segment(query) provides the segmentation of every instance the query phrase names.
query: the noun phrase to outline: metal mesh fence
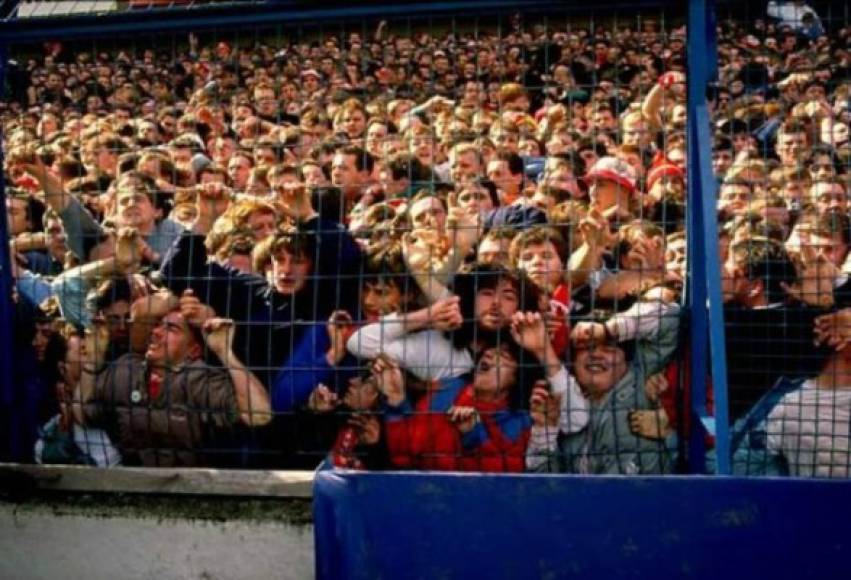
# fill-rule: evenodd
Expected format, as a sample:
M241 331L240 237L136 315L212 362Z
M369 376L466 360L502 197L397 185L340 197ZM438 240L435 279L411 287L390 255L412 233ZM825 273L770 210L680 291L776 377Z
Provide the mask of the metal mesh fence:
M714 167L719 183L718 199L730 409L735 473L843 477L848 476L848 405L843 393L847 380L843 365L848 353L844 350L845 262L849 229L846 202L848 153L845 96L848 87L846 43L847 3L771 3L763 13L751 10L735 19L719 18L719 83L709 94L713 109Z
M325 20L82 38L11 47L3 114L7 218L15 267L15 380L8 454L14 460L112 465L311 468L320 463L349 468L645 474L681 472L689 427L690 343L683 337L686 268L686 135L684 14L670 8L607 12L544 9L486 14ZM736 469L754 474L779 470L804 475L844 475L848 462L848 405L842 395L844 258L848 241L843 154L845 11L817 6L821 36L810 18L783 25L750 6L719 10L720 83L710 91L719 195L731 412Z

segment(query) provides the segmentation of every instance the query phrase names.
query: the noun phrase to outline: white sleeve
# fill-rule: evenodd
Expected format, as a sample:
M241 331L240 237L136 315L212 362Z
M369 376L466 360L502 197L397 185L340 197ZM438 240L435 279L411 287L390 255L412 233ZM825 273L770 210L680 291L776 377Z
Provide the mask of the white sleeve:
M450 340L441 333L434 330L427 330L406 335L396 340L385 341L383 346L382 351L399 363L399 365L421 380L438 380L443 378L456 377L464 374L472 370L474 363L469 351L465 349L456 349Z
M378 322L364 326L352 335L347 342L348 351L358 358L373 359L382 353L387 354L402 367L421 380L434 380L462 375L473 369L473 359L466 349L456 349L449 339L436 330L424 330L406 334L401 317L395 313L384 317Z
M363 326L350 336L347 342L347 349L354 356L365 359L373 359L383 352L382 346L399 339L405 335L404 324L401 317L397 312L382 317L378 322Z
M558 429L554 427L542 426L532 426L530 437L527 448L525 460L527 471L544 471L543 466L549 462L552 455L557 448Z
M620 342L636 339L649 339L658 333L663 318L668 315L675 314L679 309L679 305L675 303L665 303L661 301L644 301L637 302L627 310L612 317L605 323L609 330Z
M559 421L559 431L566 434L578 432L587 426L589 419L589 409L587 399L582 395L579 385L573 376L562 366L556 375L548 379L553 393L561 395L561 409Z

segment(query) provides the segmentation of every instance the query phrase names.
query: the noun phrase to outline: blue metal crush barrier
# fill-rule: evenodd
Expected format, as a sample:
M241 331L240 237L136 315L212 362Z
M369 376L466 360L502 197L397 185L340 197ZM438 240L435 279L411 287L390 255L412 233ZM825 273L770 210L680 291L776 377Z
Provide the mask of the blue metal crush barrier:
M526 578L847 578L847 552L851 545L851 536L845 523L851 514L845 482L763 478L755 479L711 477L645 478L455 475L361 474L327 471L318 474L314 488L314 513L318 579L426 578L484 578L516 580Z

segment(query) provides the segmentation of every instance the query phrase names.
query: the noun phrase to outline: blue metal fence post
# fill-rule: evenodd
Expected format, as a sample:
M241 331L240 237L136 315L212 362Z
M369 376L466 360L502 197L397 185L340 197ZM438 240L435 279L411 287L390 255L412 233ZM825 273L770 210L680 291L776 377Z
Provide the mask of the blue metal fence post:
M14 306L12 302L12 293L11 258L9 246L9 232L5 208L6 200L4 175L0 171L0 202L4 208L0 218L0 267L0 438L3 446L0 450L0 457L4 457L9 451L6 447L10 439L9 426L6 420L11 407L14 388L12 381L13 347L12 340L13 332ZM4 43L0 43L0 95L5 83L8 59L8 48ZM3 151L0 145L0 167L3 167ZM4 136L0 127L0 144Z
M712 169L711 122L706 101L707 84L715 74L717 54L714 19L712 15L713 0L691 0L689 4L688 27L688 249L689 282L688 301L691 318L691 350L692 378L690 407L694 418L689 447L690 468L692 472L703 472L705 468L704 432L715 435L716 467L718 474L730 474L731 465L723 307L721 287L716 197L717 184ZM707 360L710 362L714 399L714 418L708 415L706 403Z

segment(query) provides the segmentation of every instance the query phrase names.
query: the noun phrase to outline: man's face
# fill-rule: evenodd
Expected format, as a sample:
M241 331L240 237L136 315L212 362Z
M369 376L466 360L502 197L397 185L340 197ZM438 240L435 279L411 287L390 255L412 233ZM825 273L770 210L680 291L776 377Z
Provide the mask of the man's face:
M816 182L830 179L836 176L836 171L831 159L825 155L819 155L814 158L810 166L810 173L813 181Z
M511 173L507 162L499 159L495 159L488 164L487 171L488 178L495 183L502 198L504 203L510 203L519 196L522 179L522 174L515 175Z
M380 392L376 378L372 376L364 380L360 378L356 377L349 380L347 388L342 400L343 404L347 406L350 410L367 410L373 408L378 399Z
M361 137L364 133L366 123L366 119L363 112L357 109L344 111L341 121L341 129L351 139L356 139Z
M551 171L546 172L543 182L543 186L549 191L553 192L556 195L566 195L573 199L582 199L583 193L580 189L576 177L570 169L561 167Z
M64 369L63 376L65 384L70 385L76 385L82 374L82 341L78 335L72 335L67 340L66 353L64 363Z
M617 182L606 179L595 179L588 190L593 203L599 211L604 212L613 207L618 206L626 208L628 205L628 192L621 187Z
M259 243L274 233L276 228L276 220L275 215L267 211L255 211L248 216L246 225L251 230L254 240Z
M159 133L158 129L156 125L152 123L146 123L140 127L139 132L139 138L147 141L153 144L157 144L159 141Z
M624 124L622 136L622 141L624 145L644 146L648 145L650 138L650 133L645 122L642 120L632 120L629 122Z
M487 189L479 184L471 183L461 189L456 196L458 206L464 208L474 208L480 212L487 212L494 208L493 202Z
M530 244L522 248L517 259L517 267L526 272L527 276L540 288L548 292L553 291L563 278L564 265L559 255L555 244L549 241L541 243Z
M44 362L46 351L53 333L53 327L51 323L47 322L36 322L35 327L35 332L32 341L32 345L37 361Z
M481 176L482 170L478 157L474 151L467 151L457 155L452 155L450 170L450 175L453 182L460 182L466 179L476 179Z
M844 241L841 235L830 236L813 233L810 237L809 244L817 252L823 253L825 257L830 263L839 268L843 266L848 253L848 246Z
M115 171L117 163L117 155L113 152L109 151L106 147L98 147L93 151L94 163L96 167L99 171L109 175L113 175Z
M273 89L263 89L255 89L254 97L257 113L266 117L273 117L277 115L278 109L278 104Z
M101 314L107 324L110 340L115 341L126 341L129 336L128 323L130 316L130 304L125 300L117 300L102 310Z
M192 156L192 150L187 147L179 147L171 150L171 155L173 162L177 165L187 165L191 162Z
M322 169L319 165L311 164L303 166L302 170L305 184L308 187L318 187L327 185L328 181Z
M236 145L232 138L220 138L217 142L214 151L214 160L218 165L227 166L229 167L229 161L232 160L232 156L236 149Z
M150 365L160 367L171 367L182 364L189 358L199 356L201 347L194 339L185 320L179 311L173 311L168 314L153 328L145 358Z
M63 86L62 78L57 74L50 74L47 78L45 84L46 88L53 90L60 90Z
M804 155L807 144L806 134L803 131L798 133L781 133L778 137L776 147L776 151L781 161L784 166L793 166L804 160Z
M839 183L829 183L824 182L814 184L811 189L811 197L816 206L816 210L821 214L831 211L839 211L843 212L847 210L847 196L844 188Z
M482 91L480 83L473 81L467 81L464 86L464 90L462 100L464 104L473 107L477 107L481 101ZM468 66L472 68L472 73L475 74L475 65L469 64ZM466 74L466 67L465 68L465 76Z
M494 288L482 288L476 293L475 308L475 315L479 327L487 331L496 331L506 326L517 311L519 306L519 298L516 288L509 280L500 280Z
M753 193L748 186L741 184L729 184L722 187L720 193L720 201L724 203L728 211L735 215L739 215L747 211L749 207Z
M248 176L251 175L251 162L240 154L228 161L228 175L234 188L238 191L244 191L245 187L248 183Z
M576 358L574 364L574 373L578 382L587 396L593 401L598 401L611 391L627 372L627 368L624 351L616 345L595 345L590 348L583 348L577 349Z
M733 153L729 150L718 150L713 153L713 170L716 176L720 177L726 174L727 171L733 163Z
M614 116L610 110L606 109L595 112L592 118L592 122L596 128L603 130L610 130L616 127L617 122Z
M45 231L47 238L47 242L48 250L52 255L58 259L62 258L67 250L66 241L66 237L63 225L61 219L49 219L46 224Z
M442 234L445 230L446 212L440 200L434 197L429 197L419 200L411 206L410 213L411 222L415 228L425 228L432 229Z
M272 259L271 265L267 269L267 278L276 291L285 295L293 295L297 293L305 286L311 267L311 262L305 255L294 255L282 249Z
M117 215L120 225L127 227L132 227L136 228L143 233L148 233L155 223L157 215L157 211L150 199L147 195L132 188L132 183L126 183L123 188L119 189L116 200L117 204Z
M509 264L509 256L510 240L506 239L501 239L485 238L479 245L477 255L477 260L483 263L501 265L507 267Z
M380 157L382 153L382 145L388 134L387 126L380 123L373 123L367 130L365 147L368 152L376 156Z
M415 135L411 141L411 151L418 159L426 165L431 165L433 156L432 143L432 139L430 135Z
M546 150L549 155L555 155L568 152L574 147L573 139L570 133L566 131L556 131L551 136L545 145Z
M319 89L319 80L316 76L312 75L308 75L303 78L303 86L308 95L312 94Z
M512 131L499 131L494 137L494 142L499 150L517 153L519 148L519 134Z
M359 192L366 181L367 176L365 171L358 171L355 155L349 155L341 153L336 153L333 158L332 163L331 177L333 185L341 188L344 192L351 193Z
M26 232L30 231L32 224L28 214L28 203L22 199L12 198L6 197L6 204L7 220L11 235L15 236Z

